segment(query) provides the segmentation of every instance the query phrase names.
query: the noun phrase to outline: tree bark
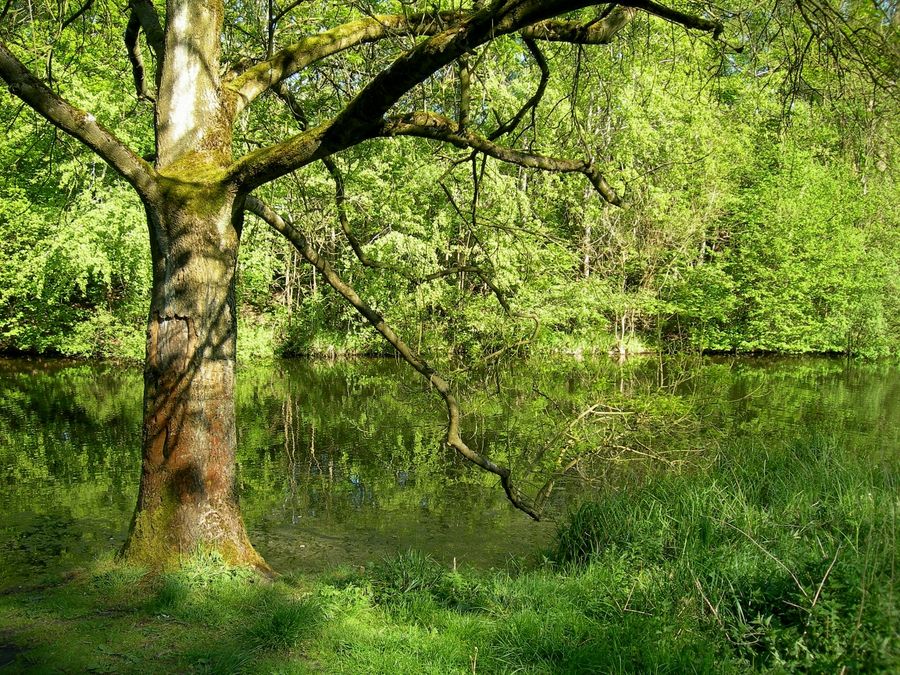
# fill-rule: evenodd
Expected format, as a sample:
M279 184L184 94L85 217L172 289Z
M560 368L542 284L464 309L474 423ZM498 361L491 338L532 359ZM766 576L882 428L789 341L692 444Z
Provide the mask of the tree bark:
M167 0L165 43L159 44L165 66L159 74L156 110L156 181L144 199L150 233L153 279L144 374L143 464L138 501L124 555L127 559L154 567L173 565L197 551L217 551L227 562L271 571L250 543L239 509L235 483L236 431L234 397L236 336L235 276L244 201L236 184L225 178L231 159L232 116L221 96L219 39L224 11L222 1Z
M127 559L154 567L170 565L199 550L216 551L229 563L254 566L268 573L268 567L250 544L238 505L235 483L236 436L234 399L236 326L234 285L243 204L233 188L220 184L205 185L162 179L159 199L147 205L153 264L153 288L148 326L144 383L143 464L138 502L124 554Z

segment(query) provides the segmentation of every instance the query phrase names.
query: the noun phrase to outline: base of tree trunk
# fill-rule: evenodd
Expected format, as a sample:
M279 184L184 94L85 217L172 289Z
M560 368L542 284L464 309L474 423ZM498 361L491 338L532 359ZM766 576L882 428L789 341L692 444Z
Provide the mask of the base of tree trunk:
M129 537L121 553L121 558L130 563L156 570L174 569L198 554L216 553L228 565L251 568L267 578L275 577L275 573L254 548L250 542L236 505L215 508L211 505L181 505L172 502L149 509L143 509L136 513Z

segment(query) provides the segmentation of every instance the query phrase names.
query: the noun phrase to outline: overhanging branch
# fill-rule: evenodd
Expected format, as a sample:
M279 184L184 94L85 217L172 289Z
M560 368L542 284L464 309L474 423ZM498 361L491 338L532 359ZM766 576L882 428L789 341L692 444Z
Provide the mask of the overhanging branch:
M28 70L8 49L4 43L0 42L0 76L8 85L10 92L32 108L55 126L77 139L96 153L126 179L144 199L150 197L155 183L155 171L149 164L138 156L111 132L97 122L93 116L75 107L56 94Z
M289 223L259 199L250 195L246 201L245 208L259 217L291 242L305 260L321 272L327 283L356 309L390 344L398 354L436 389L444 401L448 415L446 442L468 461L499 477L505 492L511 503L534 519L539 521L540 515L523 497L511 480L510 469L498 465L470 448L460 436L460 412L458 404L449 384L426 362L406 345L386 322L383 317L362 300L353 288L344 282L326 259L313 249L305 237Z
M336 117L281 143L254 151L238 161L231 171L232 178L248 191L300 167L378 135L385 114L408 92L439 70L473 49L500 36L515 33L525 28L592 4L586 0L497 0L467 15L408 50L370 80ZM295 72L311 59L326 53L332 54L359 43L360 37L347 35L345 26L307 39L304 50L295 45L247 71L232 82L232 89L240 98L235 104L239 109L268 87ZM630 6L650 12L689 27L717 32L721 24L682 13L652 2L631 2ZM630 15L624 10L612 12L601 21L594 22L592 30L626 24L621 19ZM608 190L601 176L588 167L588 171L572 169L586 174L602 194ZM358 31L368 35L370 31L381 34L384 30L378 21L361 21Z
M527 27L529 13L539 16L543 13L550 16L589 5L589 2L551 2L542 4L557 6L556 10L538 7L540 3L519 1L494 3L495 7L477 12L450 11L426 13L370 16L302 39L247 69L233 79L229 87L237 96L235 115L240 112L265 90L316 62L356 46L394 37L433 37L442 33L466 33L481 15L493 13L497 17L495 35L505 34L522 28L522 35L528 39L576 42L583 44L607 44L633 16L636 10L617 7L601 20L588 23L547 19ZM511 29L503 27L502 23L514 21L519 24ZM485 39L471 45L483 44Z
M266 60L249 67L230 82L228 88L238 96L235 105L235 116L239 113L264 91L310 65L323 59L356 46L399 35L416 36L434 35L462 15L457 12L439 12L430 14L400 15L379 15L352 22L305 38L279 51Z

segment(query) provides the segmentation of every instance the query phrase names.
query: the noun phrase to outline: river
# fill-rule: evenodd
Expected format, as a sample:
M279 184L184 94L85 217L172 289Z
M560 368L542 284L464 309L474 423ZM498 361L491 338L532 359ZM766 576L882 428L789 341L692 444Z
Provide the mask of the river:
M555 520L582 499L651 480L661 472L687 472L714 459L719 448L740 439L749 448L815 435L836 437L851 450L893 461L900 457L900 371L894 366L822 358L634 359L620 365L605 359L579 360L563 356L510 364L474 375L457 375L464 411L464 435L473 447L510 466L531 497L542 495L545 519L537 524L510 507L495 479L455 457L442 443L444 420L440 400L401 364L390 360L286 361L241 367L238 378L238 489L252 542L278 571L318 571L338 565L360 565L409 547L422 550L445 562L484 567L504 565L511 557L537 556L555 531ZM22 583L31 576L75 568L122 545L134 505L140 472L141 368L119 364L0 359L0 587Z

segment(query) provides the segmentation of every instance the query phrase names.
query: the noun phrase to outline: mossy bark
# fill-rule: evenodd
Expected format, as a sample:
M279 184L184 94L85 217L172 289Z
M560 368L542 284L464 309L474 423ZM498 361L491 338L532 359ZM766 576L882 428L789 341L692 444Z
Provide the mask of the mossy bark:
M241 223L242 201L226 183L201 183L169 178L161 180L158 200L147 206L153 264L153 290L148 327L144 382L143 464L138 502L124 554L129 560L154 567L170 565L200 549L218 551L230 563L254 566L268 572L268 567L250 544L239 509L235 485L236 432L234 399L236 324L234 285Z

